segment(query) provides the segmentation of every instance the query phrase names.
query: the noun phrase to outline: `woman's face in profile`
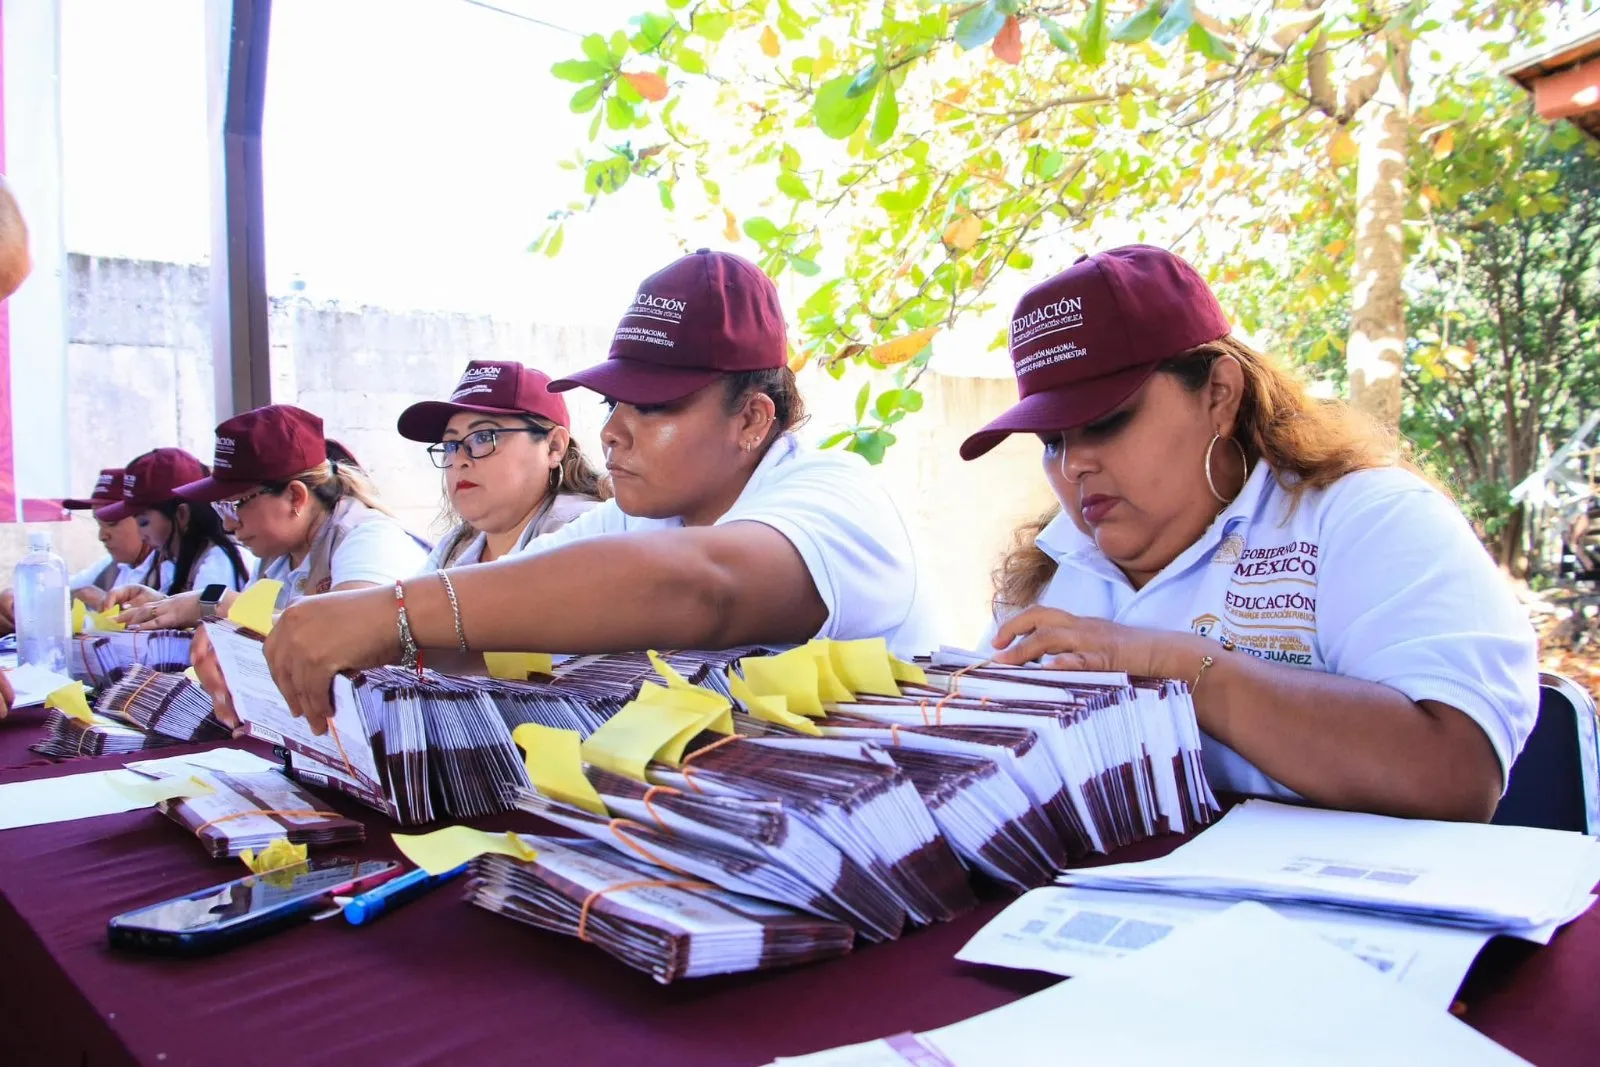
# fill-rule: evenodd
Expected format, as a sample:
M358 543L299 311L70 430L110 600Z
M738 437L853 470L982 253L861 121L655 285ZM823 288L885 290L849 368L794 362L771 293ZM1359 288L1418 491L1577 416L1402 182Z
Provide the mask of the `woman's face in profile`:
M1131 398L1095 422L1060 433L1041 435L1043 469L1066 514L1139 587L1201 536L1221 507L1207 485L1204 469L1206 449L1217 429L1210 385L1191 393L1173 374L1156 373ZM1233 492L1241 483L1237 450L1230 444L1220 443L1213 453L1213 471L1220 491ZM1223 429L1231 429L1231 412Z
M146 550L137 519L131 516L114 523L97 520L100 541L115 562L128 565L136 563L142 558Z
M672 406L639 406L616 402L600 436L618 507L628 515L655 518L684 517L690 523L708 515L710 521L732 505L744 480L737 476L741 466L741 416L726 413L726 385L719 380Z

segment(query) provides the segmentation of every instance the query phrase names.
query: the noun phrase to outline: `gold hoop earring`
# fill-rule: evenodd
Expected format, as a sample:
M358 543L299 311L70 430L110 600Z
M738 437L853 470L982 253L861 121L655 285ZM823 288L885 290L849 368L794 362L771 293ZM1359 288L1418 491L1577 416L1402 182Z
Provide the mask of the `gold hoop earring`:
M1209 489L1216 500L1225 507L1238 497L1236 493L1233 499L1226 498L1219 493L1212 473L1212 453L1217 442L1223 439L1220 433L1214 433L1213 437L1209 443L1205 452L1203 466L1205 479ZM1248 457L1243 446L1237 439L1230 437L1225 439L1234 444L1240 455L1242 468L1247 479L1249 471Z

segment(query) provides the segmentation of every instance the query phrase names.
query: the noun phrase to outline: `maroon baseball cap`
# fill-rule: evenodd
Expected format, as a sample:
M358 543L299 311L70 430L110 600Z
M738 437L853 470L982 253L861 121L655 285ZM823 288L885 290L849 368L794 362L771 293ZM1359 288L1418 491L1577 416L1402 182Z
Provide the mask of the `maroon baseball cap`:
M94 510L95 517L108 523L118 522L144 509L167 503L179 498L178 488L207 474L204 465L190 453L178 448L160 448L144 454L130 462L123 473L120 500Z
M94 510L122 501L122 484L125 468L107 468L100 471L93 492L86 498L74 498L61 501L61 506L68 510Z
M1132 396L1166 359L1229 334L1230 327L1214 294L1190 264L1166 250L1146 245L1130 245L1079 258L1073 266L1029 290L1018 303L1010 327L1009 348L1018 382L1019 402L963 443L959 452L966 461L981 456L1015 432L1056 432L1078 427L1102 417Z
M786 329L776 287L756 265L736 255L702 248L645 279L617 327L607 361L550 384L554 393L582 386L614 400L631 404L664 404L677 402L727 374L784 367L787 355Z
M182 485L176 495L191 502L213 502L243 495L262 483L286 481L322 465L328 458L322 418L292 405L269 405L237 415L217 425L213 475Z
M550 392L551 379L545 374L516 362L490 361L470 361L449 401L422 401L409 407L400 415L397 428L400 435L410 440L426 443L442 442L445 428L452 417L461 411L498 415L535 415L563 427L570 427L569 415L563 398Z

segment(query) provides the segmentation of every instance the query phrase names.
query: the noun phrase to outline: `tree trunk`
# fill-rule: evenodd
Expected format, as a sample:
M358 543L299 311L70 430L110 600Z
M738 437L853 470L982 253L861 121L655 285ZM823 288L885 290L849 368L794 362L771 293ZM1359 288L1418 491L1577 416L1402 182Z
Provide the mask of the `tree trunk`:
M1383 425L1396 430L1400 422L1406 329L1402 283L1406 261L1403 223L1407 192L1408 87L1405 51L1396 49L1386 66L1378 89L1356 114L1354 137L1359 149L1356 196L1355 263L1352 284L1352 319L1347 358L1351 403Z
M1523 552L1523 545L1526 522L1526 508L1519 504L1510 512L1498 538L1497 555L1500 566L1509 575L1515 578L1525 577L1527 558Z

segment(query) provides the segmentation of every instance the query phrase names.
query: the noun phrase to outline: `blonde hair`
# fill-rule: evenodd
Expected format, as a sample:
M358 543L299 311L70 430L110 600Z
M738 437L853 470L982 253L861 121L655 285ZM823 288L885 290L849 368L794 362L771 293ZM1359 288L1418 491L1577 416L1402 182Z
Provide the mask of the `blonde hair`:
M1233 432L1251 462L1267 462L1290 501L1291 513L1308 490L1327 488L1345 476L1364 469L1400 465L1416 470L1401 458L1395 437L1341 401L1315 401L1301 381L1271 358L1230 335L1187 351L1159 365L1158 372L1174 375L1189 391L1198 391L1208 381L1216 360L1231 356L1243 370L1244 388ZM996 616L1014 613L1035 603L1056 571L1056 562L1035 545L1037 537L1060 512L1059 506L1017 528L1010 546L993 572L994 593L992 606Z
M312 497L331 513L343 499L350 498L391 518L397 518L394 513L380 502L376 488L364 470L352 462L330 459L315 467L284 480L263 483L264 488L275 494L283 492L291 482L299 482L305 485Z
M553 508L559 496L570 494L603 501L612 497L611 483L589 460L569 431L568 445L557 468L553 469L541 505L530 521L530 525L537 525ZM443 561L447 564L453 561L480 531L456 512L445 492L438 522L450 531L443 543ZM538 416L522 415L522 419L531 426L544 430L547 434L557 428L557 424Z

